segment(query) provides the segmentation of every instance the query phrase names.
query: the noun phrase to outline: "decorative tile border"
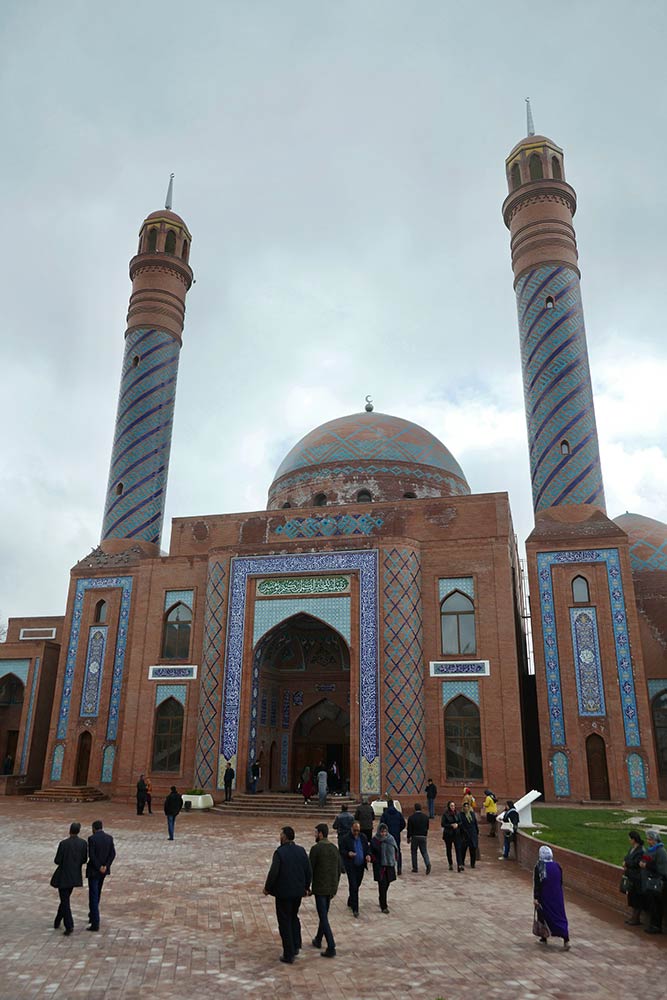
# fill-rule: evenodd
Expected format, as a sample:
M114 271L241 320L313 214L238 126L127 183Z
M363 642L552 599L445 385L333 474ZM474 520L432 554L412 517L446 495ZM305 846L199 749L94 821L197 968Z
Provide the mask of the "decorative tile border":
M286 787L289 783L289 737L287 734L283 734L281 740L280 776L280 780L281 786Z
M223 638L223 627L226 569L222 562L210 561L209 566L205 600L204 633L197 727L197 739L195 755L195 785L201 788L213 788L218 767L217 756L217 730L222 672L221 653Z
M167 680L171 679L176 680L195 680L197 677L198 665L165 666L161 665L156 665L148 667L148 680Z
M97 717L99 710L99 701L107 640L108 626L101 626L97 625L90 628L81 702L80 717Z
M631 798L636 799L647 799L647 787L644 760L638 753L630 753L627 758L627 765Z
M453 591L460 591L469 597L474 600L474 577L465 577L463 578L440 578L438 584L439 600L441 601Z
M169 698L173 698L185 708L187 689L186 685L175 685L157 684L155 692L155 706L156 708Z
M551 738L552 746L564 746L566 742L562 698L559 657L555 619L552 573L552 565L592 563L603 562L606 566L613 626L620 697L627 746L640 746L640 738L632 664L629 646L626 610L618 549L601 549L597 550L578 550L538 553L537 559L542 627Z
M247 579L251 575L276 575L359 571L360 577L360 752L362 760L362 791L371 793L379 788L379 716L378 693L378 563L377 550L243 558L239 557L232 560L225 663L225 678L221 726L219 767L237 754L240 719L240 700L243 664L243 640L246 612ZM364 760L369 764L377 763L378 786L364 787Z
M569 763L567 755L561 751L557 751L551 758L551 767L554 784L554 791L556 796L566 798L571 796L571 790L569 772Z
M51 781L61 781L64 756L64 744L56 744L54 748L52 758Z
M112 679L112 685L107 728L107 740L115 740L117 731L129 616L133 577L101 577L80 579L76 583L71 629L68 647L56 738L64 739L67 733L67 729L75 668L80 636L83 600L87 590L116 589L120 588L122 592Z
M115 760L116 748L114 745L107 745L104 749L102 755L102 760L101 775L100 779L101 783L111 783L113 775L113 769Z
M283 690L282 717L282 728L289 729L290 723L290 708L291 698L289 690Z
M463 660L459 661L430 661L429 665L431 677L453 676L490 676L490 661L486 660Z
M479 681L442 681L442 704L444 708L453 698L462 695L479 706Z
M40 668L40 657L36 657L34 663L33 676L32 680L28 710L24 730L24 734L20 762L20 773L25 774L26 770L31 731L34 706Z
M167 611L178 603L182 603L192 611L194 606L194 590L176 590L174 591L165 591L164 611Z
M649 697L652 700L655 696L663 691L667 690L667 678L662 679L649 679L647 682Z
M0 678L4 677L8 674L13 674L22 682L25 688L29 672L31 659L12 659L10 660L0 660Z
M570 609L571 630L574 654L574 666L580 716L606 716L603 680L600 657L596 610L592 607L576 607Z
M257 601L254 606L253 646L272 628L299 613L304 613L320 619L340 633L349 645L351 638L350 616L351 612L351 598L343 596L327 598L282 598L269 601Z
M383 526L384 521L381 517L364 514L357 515L349 514L326 516L315 516L304 518L293 518L275 528L275 533L292 539L297 538L331 537L345 535L362 535L367 536Z
M270 578L257 581L257 597L284 596L307 594L346 593L350 590L351 582L349 577L340 575L320 576Z

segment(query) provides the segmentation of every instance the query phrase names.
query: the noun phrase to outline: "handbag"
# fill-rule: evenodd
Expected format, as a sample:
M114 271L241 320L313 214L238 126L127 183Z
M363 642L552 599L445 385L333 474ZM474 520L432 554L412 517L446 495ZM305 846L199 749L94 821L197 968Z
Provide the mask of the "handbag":
M514 825L511 823L506 821L502 821L500 825L501 832L510 834L514 832Z
M542 910L536 906L535 908L532 932L536 937L547 939L551 933L548 926L545 921Z
M645 892L652 895L657 895L662 894L664 882L662 876L658 875L646 874L645 883L643 887Z
M624 874L621 878L619 887L619 891L624 894L626 894L630 891L631 887L631 882L628 876Z
M54 871L51 877L50 881L50 885L55 888L60 888L60 881L61 869L59 865Z

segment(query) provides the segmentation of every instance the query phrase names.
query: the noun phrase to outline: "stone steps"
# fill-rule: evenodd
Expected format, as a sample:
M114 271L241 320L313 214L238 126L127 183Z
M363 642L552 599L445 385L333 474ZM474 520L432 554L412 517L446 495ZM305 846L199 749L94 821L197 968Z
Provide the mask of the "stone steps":
M92 786L55 786L37 791L27 796L28 801L57 802L67 803L72 802L90 802L107 800L109 796Z
M318 821L330 821L341 811L342 805L347 805L348 809L353 813L359 802L351 796L328 796L326 805L321 808L316 797L310 800L309 804L305 807L302 795L287 793L259 793L255 795L235 793L230 803L218 803L212 808L216 813L238 816L255 816L262 817L271 816L290 817L307 815Z

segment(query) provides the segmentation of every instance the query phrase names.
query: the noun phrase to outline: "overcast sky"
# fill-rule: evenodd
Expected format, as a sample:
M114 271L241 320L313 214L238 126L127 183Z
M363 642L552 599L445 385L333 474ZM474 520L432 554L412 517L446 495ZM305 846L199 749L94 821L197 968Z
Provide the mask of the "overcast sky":
M191 2L1 0L0 7L0 100L3 318L0 340L2 443L0 458L0 616L64 613L69 568L99 542L119 382L129 285L127 269L144 215L163 206L169 171L176 173L174 206L193 232L191 260L197 280L189 295L178 388L163 547L168 544L170 517L264 509L269 485L285 453L304 433L325 421L361 409L368 393L378 409L419 422L444 441L461 464L474 492L508 490L520 540L533 526L515 303L506 230L499 211L506 193L504 159L525 132L524 97L531 96L536 128L564 147L566 175L578 192L577 228L584 304L608 509L667 518L667 348L665 339L667 106L664 48L667 4L658 2L563 0L558 4L384 0L203 0Z

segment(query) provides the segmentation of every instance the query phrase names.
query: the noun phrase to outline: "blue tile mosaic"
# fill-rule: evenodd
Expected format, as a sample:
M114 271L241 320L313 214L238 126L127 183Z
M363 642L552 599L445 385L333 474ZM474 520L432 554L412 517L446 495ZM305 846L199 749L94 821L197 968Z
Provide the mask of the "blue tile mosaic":
M442 681L442 703L444 707L455 697L462 695L479 706L480 702L479 697L479 681L467 681L463 680L459 681L452 680Z
M165 592L164 612L165 612L178 603L182 603L192 611L194 606L194 590L173 590Z
M54 748L52 758L51 777L51 781L60 781L62 776L62 772L64 756L64 744L57 744Z
M325 598L282 598L269 601L255 601L254 610L253 645L255 645L263 635L278 624L299 613L308 614L325 622L341 634L349 645L351 632L350 619L351 597L343 597Z
M632 753L628 755L627 763L631 799L647 799L647 788L644 759L637 753Z
M464 675L481 676L489 676L490 672L490 665L488 660L481 660L477 661L430 661L430 675L434 677L443 676L460 676Z
M647 681L648 690L650 699L653 699L657 695L664 691L667 691L667 678L662 679L651 679Z
M283 691L282 716L282 726L284 729L288 729L290 724L290 708L291 698L289 690Z
M283 734L281 738L280 776L280 783L283 788L287 787L289 783L289 737L287 734Z
M626 608L620 568L619 553L617 549L601 549L597 550L576 550L538 553L537 559L540 594L540 606L551 738L553 746L562 746L566 744L561 685L559 654L556 635L552 574L552 565L561 565L604 562L606 569L614 633L617 671L626 746L640 746L640 737L632 663L629 645Z
M270 708L269 725L274 728L275 728L277 724L277 705L278 701L277 694L274 690L271 694L270 704Z
M221 653L223 638L223 628L226 570L221 562L214 560L209 563L205 602L203 649L199 690L199 698L195 760L195 785L201 788L212 788L218 770L217 739L217 730L220 695L222 688L222 672Z
M600 656L596 610L592 607L576 607L570 609L571 631L574 655L574 666L580 716L606 716L602 670Z
M553 778L555 795L558 797L569 797L571 793L570 779L569 774L569 763L567 755L561 751L557 751L551 758L551 767Z
M0 677L3 677L10 673L17 677L22 682L25 687L30 667L30 659L11 659L9 660L0 660Z
M382 517L365 514L361 515L341 514L342 515L315 516L304 518L293 518L275 528L275 533L292 539L297 538L331 537L343 535L370 535L384 524Z
M187 688L186 685L174 685L156 684L155 701L156 708L169 698L173 698L185 708Z
M443 578L439 579L438 584L439 600L441 601L452 592L457 590L462 592L474 601L474 577L460 577L458 578Z
M171 679L176 680L180 679L187 680L192 680L196 679L197 669L196 665L184 666L164 666L158 665L149 667L149 680L155 680L162 679L166 680Z
M81 703L80 717L97 717L99 710L99 703L107 639L108 626L96 626L90 627Z
M100 779L101 783L107 784L112 782L116 749L114 745L107 745L104 749L102 755L102 760L101 775Z
M35 658L28 710L27 716L24 729L24 734L20 762L20 773L25 774L26 770L30 740L35 699L40 669L40 657Z
M259 581L257 585L257 597L291 596L305 594L314 595L328 593L339 593L350 592L350 578L343 575L336 575L332 576L318 576L274 578Z

